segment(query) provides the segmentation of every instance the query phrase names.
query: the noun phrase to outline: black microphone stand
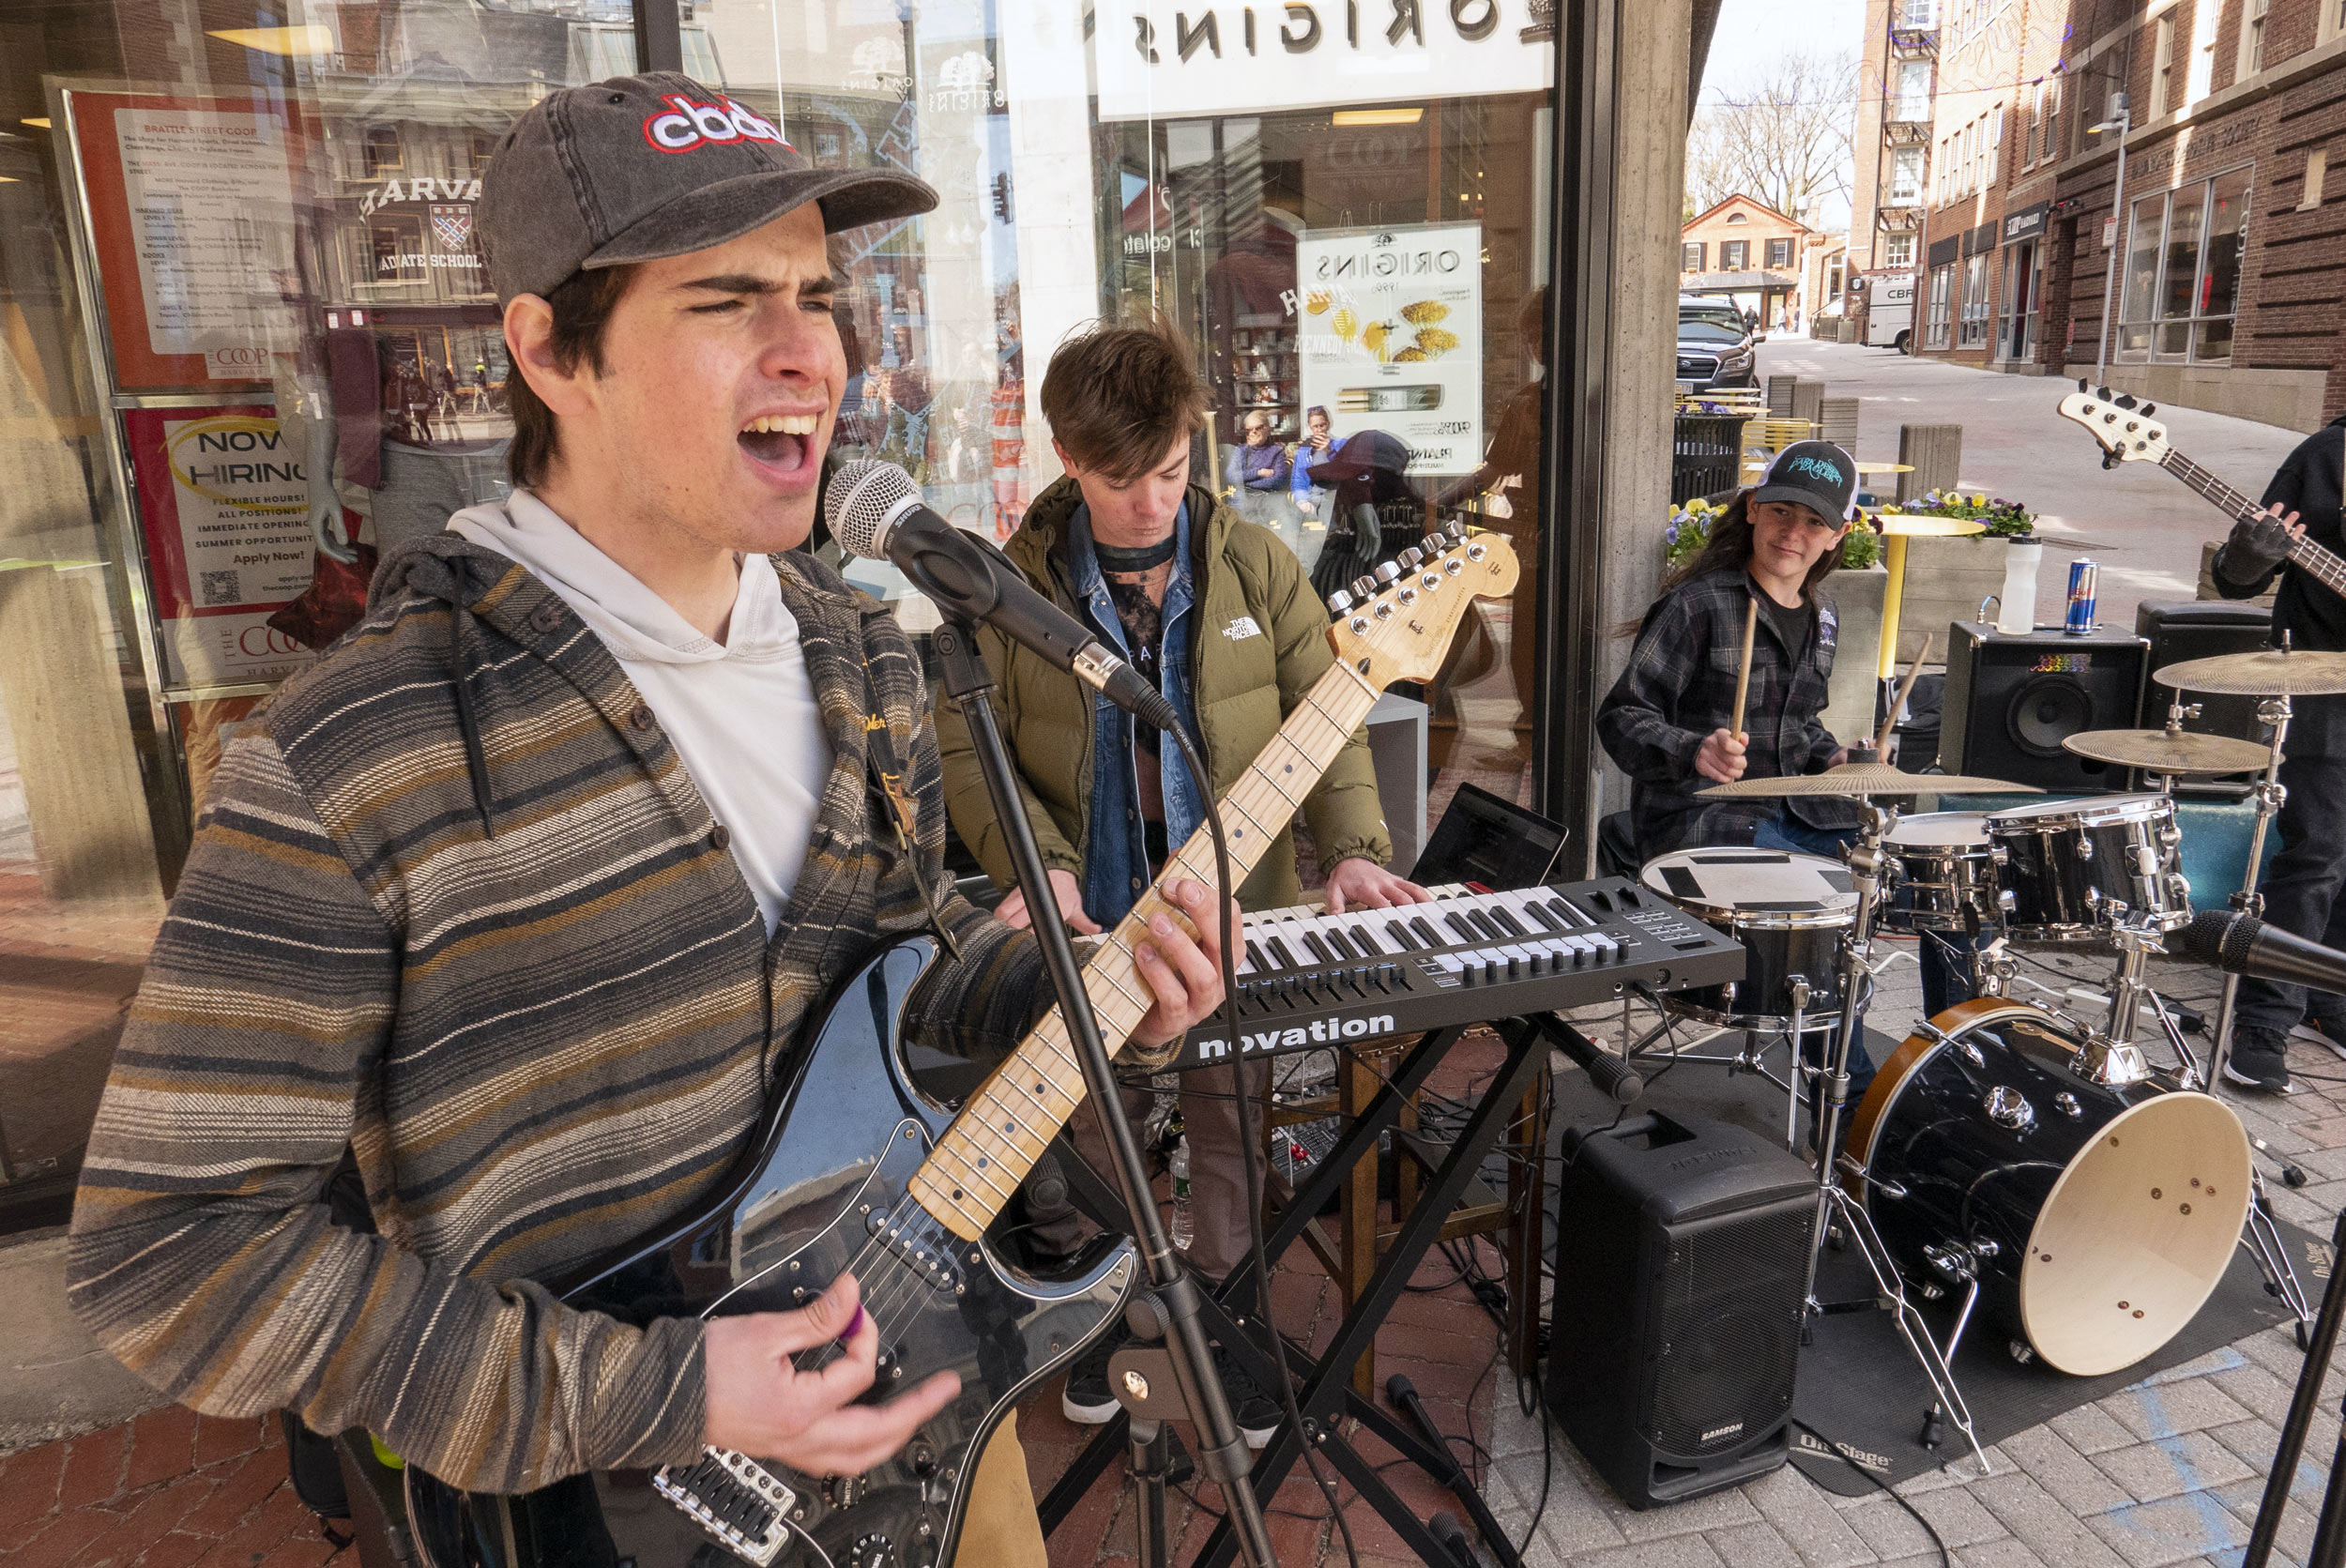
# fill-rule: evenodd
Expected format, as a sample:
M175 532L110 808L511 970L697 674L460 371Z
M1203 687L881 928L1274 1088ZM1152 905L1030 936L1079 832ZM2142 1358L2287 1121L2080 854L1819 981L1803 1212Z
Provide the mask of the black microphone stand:
M2333 1266L2316 1322L2243 1560L2243 1568L2264 1568L2271 1555L2331 1362L2342 1317L2346 1317L2346 1210L2342 1210L2332 1232ZM2346 1433L2342 1433L2331 1468L2312 1545L2306 1559L2307 1568L2338 1568L2346 1558Z
M1242 1558L1251 1568L1273 1568L1273 1557L1260 1506L1247 1477L1252 1464L1222 1386L1213 1373L1196 1284L1164 1233L1137 1138L1123 1108L1120 1088L1082 979L990 700L996 684L975 644L971 625L949 611L932 639L941 665L943 689L964 715L997 819L1004 833L1033 931L1042 948L1095 1114L1113 1156L1114 1172L1150 1284L1127 1305L1127 1321L1137 1346L1118 1358L1124 1367L1117 1395L1135 1408L1128 1458L1147 1514L1139 1532L1140 1568L1167 1568L1163 1509L1170 1443L1161 1419L1186 1413L1195 1421L1202 1447L1197 1462L1221 1491ZM1150 1387L1142 1370L1162 1353L1137 1348L1158 1339L1164 1342L1181 1408Z

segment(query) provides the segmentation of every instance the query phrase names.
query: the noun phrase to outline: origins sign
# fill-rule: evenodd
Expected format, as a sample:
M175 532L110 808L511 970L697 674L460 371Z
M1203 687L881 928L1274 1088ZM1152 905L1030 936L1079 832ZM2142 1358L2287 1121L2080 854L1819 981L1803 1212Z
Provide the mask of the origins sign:
M1545 92L1553 81L1552 6L1545 0L1264 0L1243 4L1127 0L1099 7L1096 44L1100 117L1104 120L1182 118L1321 106L1369 105L1457 96Z

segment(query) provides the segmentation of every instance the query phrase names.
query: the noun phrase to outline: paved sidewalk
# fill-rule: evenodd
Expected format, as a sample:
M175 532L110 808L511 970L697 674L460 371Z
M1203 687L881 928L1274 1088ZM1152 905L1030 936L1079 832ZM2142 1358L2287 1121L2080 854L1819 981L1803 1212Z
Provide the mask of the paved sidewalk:
M2202 541L2221 540L2230 526L2223 515L2169 474L2145 462L2102 470L2099 448L2087 433L2058 414L2058 403L2075 383L2057 378L2011 375L1866 347L1779 334L1760 347L1759 375L1791 374L1826 381L1828 396L1861 398L1859 460L1896 462L1901 424L1958 423L1965 427L1960 481L2038 511L2048 547L2039 583L2037 619L2059 624L2065 601L2067 560L2089 554L2101 563L2101 619L2130 627L2137 601L2194 598ZM2172 444L2252 497L2260 496L2275 469L2304 436L2277 426L2177 406L2159 407ZM1896 476L1882 476L1886 495Z

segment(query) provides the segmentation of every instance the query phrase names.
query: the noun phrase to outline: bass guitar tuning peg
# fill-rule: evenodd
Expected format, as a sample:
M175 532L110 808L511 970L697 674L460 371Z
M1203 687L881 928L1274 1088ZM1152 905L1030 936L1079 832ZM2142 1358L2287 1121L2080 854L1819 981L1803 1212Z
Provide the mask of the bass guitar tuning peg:
M2113 398L2110 390L2106 385L2095 388L2095 395L2105 401L2110 401Z
M2144 403L2141 406L2140 411L2147 418L2156 413L2156 404L2150 403Z
M2121 394L2115 401L2119 406L2130 411L2135 409L2138 405L2138 400L2131 394Z

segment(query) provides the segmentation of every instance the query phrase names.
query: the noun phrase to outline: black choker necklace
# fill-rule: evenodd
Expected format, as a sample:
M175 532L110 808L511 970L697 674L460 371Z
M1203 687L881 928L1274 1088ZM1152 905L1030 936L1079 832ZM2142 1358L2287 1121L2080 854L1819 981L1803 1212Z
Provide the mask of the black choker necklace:
M1148 571L1171 561L1176 552L1176 539L1169 535L1156 544L1133 548L1114 546L1094 540L1095 554L1104 571L1119 573L1135 573Z

